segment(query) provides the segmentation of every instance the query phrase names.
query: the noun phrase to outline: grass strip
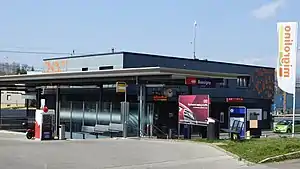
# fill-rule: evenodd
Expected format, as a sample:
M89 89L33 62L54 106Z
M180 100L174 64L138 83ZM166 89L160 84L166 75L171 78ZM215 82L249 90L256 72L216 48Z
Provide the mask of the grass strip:
M266 162L282 161L291 159L300 158L300 153L293 153L300 151L300 139L296 138L261 138L259 139L255 139L239 141L219 140L212 141L204 139L193 140L198 142L215 143L219 144L214 144L224 149L229 152L238 156L241 158L253 163ZM275 157L277 158L270 158Z

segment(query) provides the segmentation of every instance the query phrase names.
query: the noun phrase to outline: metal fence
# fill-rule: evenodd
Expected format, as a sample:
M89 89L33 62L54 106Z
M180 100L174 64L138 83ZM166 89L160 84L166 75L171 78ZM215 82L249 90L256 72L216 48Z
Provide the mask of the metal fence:
M34 123L34 114L35 110L28 110L28 112L27 113L26 109L16 109L18 110L10 109L1 109L0 116L0 129L2 130L17 131L22 132L26 130L26 128L21 124L25 122L27 123L32 124Z

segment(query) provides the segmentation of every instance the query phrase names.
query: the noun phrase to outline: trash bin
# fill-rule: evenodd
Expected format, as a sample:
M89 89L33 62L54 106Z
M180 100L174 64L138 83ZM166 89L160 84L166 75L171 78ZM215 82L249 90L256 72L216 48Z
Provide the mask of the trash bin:
M192 126L185 124L184 127L183 131L184 137L184 139L191 139L191 129L190 131L191 127Z
M199 132L199 136L200 135L202 139L206 139L207 137L207 126L200 126Z
M255 129L250 129L250 134L252 138L260 138L262 134L262 130L259 128Z
M219 121L215 119L211 118L208 118L207 123L208 124L207 127L207 139L212 140L214 140L219 139L220 132L220 128Z
M66 139L65 136L65 125L61 124L63 125L59 125L59 140L65 140Z

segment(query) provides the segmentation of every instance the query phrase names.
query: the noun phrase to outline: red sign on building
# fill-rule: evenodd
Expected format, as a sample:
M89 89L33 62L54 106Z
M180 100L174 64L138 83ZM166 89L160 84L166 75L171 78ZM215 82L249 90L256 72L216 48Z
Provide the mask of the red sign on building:
M185 80L185 84L188 85L196 85L197 83L197 78L191 77L187 77Z
M226 98L226 102L243 102L243 98Z

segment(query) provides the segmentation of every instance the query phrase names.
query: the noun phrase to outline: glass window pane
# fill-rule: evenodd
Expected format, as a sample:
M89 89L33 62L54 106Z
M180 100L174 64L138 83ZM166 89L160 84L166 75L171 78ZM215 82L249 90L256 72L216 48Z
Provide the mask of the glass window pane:
M114 123L121 123L121 103L119 102L115 102L117 103L112 103L112 113L111 122Z
M84 102L84 125L87 126L95 126L96 122L96 102Z
M81 101L74 101L73 103L72 101L72 106L73 110L71 115L72 125L72 134L74 139L81 139L82 137L81 130L83 119L83 102Z
M138 118L139 108L139 104L137 103L130 103L129 108L128 121L127 132L128 136L133 137L138 136L139 134Z
M64 100L62 100L60 104L60 124L65 125L65 132L66 132L65 134L66 138L71 138L70 132L71 130L70 131L71 125L71 102Z
M111 116L112 109L112 105L111 102L105 102L103 103L102 104L102 109L99 108L98 116L97 120L97 124L105 125L109 125Z
M237 78L237 86L241 86L240 82L240 78Z
M246 87L246 78L243 78L242 81L242 86L245 87Z

